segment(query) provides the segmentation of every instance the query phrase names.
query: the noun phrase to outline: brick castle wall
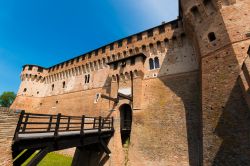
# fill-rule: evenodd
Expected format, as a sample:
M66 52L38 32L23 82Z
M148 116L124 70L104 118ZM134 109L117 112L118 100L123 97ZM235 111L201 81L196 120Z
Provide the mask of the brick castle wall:
M124 165L126 161L130 165L221 165L249 165L249 141L248 137L250 132L249 110L237 80L239 76L243 62L247 55L247 50L250 44L249 36L250 22L248 11L250 4L250 0L223 0L219 1L209 0L204 1L198 0L181 0L181 19L151 29L147 31L136 34L60 64L47 68L42 68L38 66L26 65L21 74L22 82L19 89L18 96L13 104L12 108L24 109L31 112L56 114L60 112L69 115L115 116L115 134L108 144L113 153L111 158L107 161L107 165ZM120 123L120 114L119 109L122 104L129 104L133 109L133 120L130 146L127 155L124 151L121 144ZM99 93L116 98L118 90L133 89L133 102L122 98L117 104L104 98L95 103L96 95ZM118 62L118 68L107 64L137 54L143 54L145 59L140 57L135 60L136 64L132 66L132 60L127 60L125 67L121 67L123 63ZM161 67L157 69L150 69L149 61L157 57ZM90 83L84 83L86 75L90 75ZM66 86L62 87L64 81Z
M250 1L246 0L237 1L233 0L210 1L182 0L181 2L183 19L185 30L196 48L197 52L200 56L201 85L202 119L202 135L203 140L202 149L203 165L209 166L212 165L249 165L250 161L248 156L250 152L249 149L249 135L250 131L249 124L249 109L246 103L241 89L238 83L238 79L241 72L242 63L247 56L247 50L250 44L249 35L250 25L249 27L250 19L248 13L250 5Z
M14 135L14 134L18 120L18 115L12 111L11 111L7 108L0 107L0 166L11 166L13 161L12 160L12 151L11 146L12 148L12 142Z

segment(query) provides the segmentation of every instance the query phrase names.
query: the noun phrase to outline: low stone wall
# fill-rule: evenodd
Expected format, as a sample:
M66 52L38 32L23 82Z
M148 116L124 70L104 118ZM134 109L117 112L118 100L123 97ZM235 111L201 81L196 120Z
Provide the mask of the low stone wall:
M8 108L0 107L0 166L8 166L12 165L12 149L11 151L12 142L14 134L18 120L18 114L13 111L9 110Z

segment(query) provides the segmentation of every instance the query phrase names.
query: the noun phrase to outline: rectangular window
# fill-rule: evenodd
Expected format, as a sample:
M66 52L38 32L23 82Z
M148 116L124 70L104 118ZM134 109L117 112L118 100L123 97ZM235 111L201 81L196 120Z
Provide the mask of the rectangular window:
M127 40L127 44L133 43L132 42L132 37L128 37Z
M135 58L132 58L130 62L131 65L135 65Z
M126 61L122 61L121 63L121 67L126 67Z
M122 40L121 40L119 41L118 42L118 48L122 47Z
M171 24L171 28L174 29L178 28L178 22L174 22Z
M88 83L90 82L90 74L88 74L87 84Z
M148 33L148 37L153 37L153 30L150 30L146 33Z
M37 71L39 72L43 72L43 68L40 67L39 66Z
M88 75L85 75L85 84L88 84L90 80L90 74L86 74Z
M159 29L159 34L166 32L165 31L165 26L160 26Z
M98 56L98 50L95 51L95 56Z
M114 70L116 70L118 67L118 63L114 63L113 66L114 66Z
M88 54L88 59L92 58L91 57L91 53Z
M107 48L103 47L102 50L103 55L105 53L105 49Z
M138 34L137 37L137 41L143 40L142 39L142 34Z
M114 48L114 44L110 44L110 50L112 51Z

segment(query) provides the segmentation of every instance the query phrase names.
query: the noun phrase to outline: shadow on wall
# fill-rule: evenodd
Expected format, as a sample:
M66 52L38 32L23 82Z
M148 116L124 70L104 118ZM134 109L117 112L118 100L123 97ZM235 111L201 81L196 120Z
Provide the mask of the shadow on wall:
M159 79L179 97L183 103L185 108L186 125L187 133L188 150L189 164L191 166L196 166L201 165L202 149L202 124L201 101L200 78L200 74L198 69L194 70L192 65L190 72L177 75L177 76L159 77ZM159 76L164 75L168 66L166 65L174 65L175 63L181 66L183 62L189 56L190 63L194 63L195 59L194 53L190 52L186 52L185 49L179 51L181 52L173 52L178 49L178 48L173 48L174 50L168 51L166 54L159 72ZM185 43L191 45L191 42L185 39ZM184 111L181 109L179 110L172 110L175 111ZM197 62L197 68L199 66Z
M223 166L228 165L241 166L245 166L250 165L250 126L250 113L244 98L243 98L239 84L236 82L233 88L229 98L226 104L225 108L223 108L220 118L215 130L215 134L221 138L222 142L216 155L213 162L213 166Z
M202 130L202 117L200 105L200 91L199 78L199 74L197 71L196 73L192 73L192 75L183 76L179 76L174 78L168 79L167 77L165 80L161 79L164 84L169 88L179 97L180 97L182 102L183 102L185 111L187 135L188 148L189 164L191 166L195 166L200 165L200 158L202 155L202 149L201 151L202 144L202 140L201 136ZM183 111L181 110L172 110L175 111ZM178 134L182 135L184 134L180 133Z

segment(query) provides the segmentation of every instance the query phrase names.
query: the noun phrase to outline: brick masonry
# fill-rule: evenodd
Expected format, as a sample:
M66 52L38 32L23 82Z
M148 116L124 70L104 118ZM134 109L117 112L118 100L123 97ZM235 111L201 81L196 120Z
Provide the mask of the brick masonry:
M18 119L18 115L12 111L11 111L7 108L0 107L0 166L11 166L12 164L12 149L11 151L12 142Z

